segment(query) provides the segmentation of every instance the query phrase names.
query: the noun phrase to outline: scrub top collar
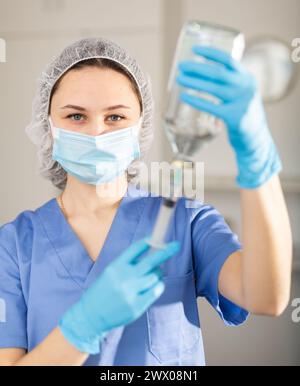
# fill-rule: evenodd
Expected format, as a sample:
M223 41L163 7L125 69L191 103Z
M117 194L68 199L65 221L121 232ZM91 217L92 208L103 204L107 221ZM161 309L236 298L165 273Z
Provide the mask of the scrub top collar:
M125 194L122 199L115 215L111 226L98 257L95 262L90 257L85 247L68 222L65 217L55 198L52 199L37 211L47 236L58 258L70 277L84 290L95 280L108 264L116 258L134 242L136 237L143 211L147 198L137 199L141 196L133 185L129 184Z

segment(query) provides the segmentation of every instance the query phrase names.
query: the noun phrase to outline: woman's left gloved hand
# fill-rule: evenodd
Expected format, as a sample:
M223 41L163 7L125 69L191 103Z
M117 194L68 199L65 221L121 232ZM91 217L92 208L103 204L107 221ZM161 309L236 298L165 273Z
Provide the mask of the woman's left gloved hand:
M181 92L181 100L197 109L214 115L223 120L227 127L228 138L235 152L238 168L237 184L242 188L251 189L259 187L282 169L282 165L275 145L269 130L262 102L255 79L239 62L235 60L227 53L211 47L194 46L192 51L210 61L203 63L195 61L184 61L179 64L180 73L176 80L179 85L188 88L213 95L220 100L220 104L215 104L198 96L191 95L186 92Z

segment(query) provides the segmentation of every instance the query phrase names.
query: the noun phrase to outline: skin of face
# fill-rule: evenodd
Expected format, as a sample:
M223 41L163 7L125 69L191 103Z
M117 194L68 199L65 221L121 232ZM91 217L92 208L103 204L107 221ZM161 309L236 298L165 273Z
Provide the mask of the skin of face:
M136 124L140 118L141 112L138 96L136 94L129 79L124 75L111 69L105 69L94 67L87 67L85 68L71 70L62 78L58 88L52 97L51 104L50 115L54 126L79 133L95 136L129 127ZM106 110L109 106L124 105L130 108L115 108L111 110ZM77 106L84 108L84 110L73 107L64 107L68 105Z

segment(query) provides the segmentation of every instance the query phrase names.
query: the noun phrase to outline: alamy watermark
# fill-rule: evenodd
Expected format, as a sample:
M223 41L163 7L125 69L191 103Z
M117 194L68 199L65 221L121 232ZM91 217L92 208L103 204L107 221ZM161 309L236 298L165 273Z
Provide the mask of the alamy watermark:
M295 63L299 63L300 61L300 38L295 38L292 42L292 47L295 49L292 51L292 55L291 57L293 62Z
M0 38L0 63L5 63L6 61L6 41L2 38Z
M149 196L154 197L161 196L165 198L169 198L176 201L179 198L186 197L185 206L188 208L198 208L204 201L204 163L199 161L193 162L188 161L164 162L151 162L149 165L141 161L138 168L138 172L136 176L131 182L138 190L134 192L128 191L125 195L136 194ZM102 184L98 186L96 190L99 197L113 197L122 191L118 189L124 189L122 182L119 184ZM129 167L128 171L129 175L135 174L135 171Z
M6 321L6 304L4 299L0 298L0 323L5 323Z
M294 298L291 304L294 309L292 313L292 321L295 323L300 323L300 298Z

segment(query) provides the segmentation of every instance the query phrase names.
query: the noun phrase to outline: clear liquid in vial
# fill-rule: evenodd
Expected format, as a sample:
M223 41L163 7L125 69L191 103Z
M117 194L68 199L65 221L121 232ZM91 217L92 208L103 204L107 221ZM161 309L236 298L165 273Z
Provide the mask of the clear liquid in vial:
M179 158L192 160L206 144L210 142L216 135L218 135L224 126L222 122L214 116L205 112L200 111L187 104L180 102L178 95L182 88L178 87L179 88L169 95L169 107L168 112L165 116L163 122L164 128L173 151ZM217 99L209 95L192 90L188 90L188 94L197 95L202 98L209 100L213 103L220 103Z
M198 110L180 100L180 93L184 91L191 95L198 96L218 105L221 101L212 95L187 88L180 87L176 82L176 77L178 73L178 63L183 60L193 60L201 62L206 62L204 58L192 53L192 46L197 44L215 47L231 53L232 57L238 60L242 57L245 43L243 34L238 31L226 27L195 21L189 21L183 27L177 45L169 78L167 90L166 107L163 119L164 128L175 155L183 159L193 159L200 149L208 143L221 132L224 127L224 123L219 119L214 116L203 111Z

